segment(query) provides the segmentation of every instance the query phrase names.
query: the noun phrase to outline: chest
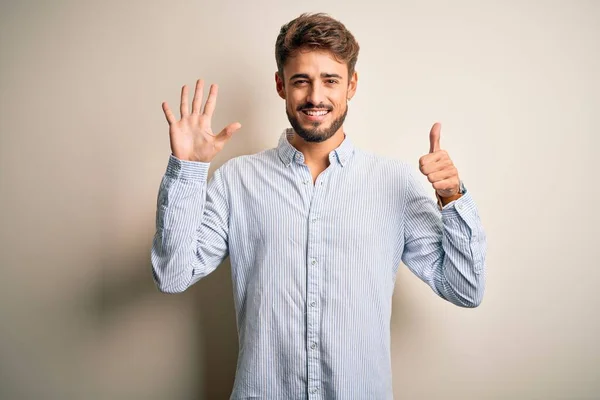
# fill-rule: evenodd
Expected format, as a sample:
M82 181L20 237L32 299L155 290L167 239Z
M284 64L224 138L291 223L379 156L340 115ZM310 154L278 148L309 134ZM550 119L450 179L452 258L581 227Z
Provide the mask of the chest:
M232 227L242 239L274 248L284 248L288 246L297 246L304 249L310 246L328 246L351 249L369 247L373 248L395 239L401 224L402 193L369 175L351 174L344 170L330 168L323 170L313 181L313 173L307 168L288 174L285 178L280 176L257 181L251 187L242 185L244 189L237 198L239 203L232 218Z

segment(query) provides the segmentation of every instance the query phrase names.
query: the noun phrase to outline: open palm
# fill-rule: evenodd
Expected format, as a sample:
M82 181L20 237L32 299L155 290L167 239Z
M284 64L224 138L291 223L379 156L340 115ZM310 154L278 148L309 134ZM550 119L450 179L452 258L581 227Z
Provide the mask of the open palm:
M203 110L200 110L203 96L204 81L199 79L196 84L191 113L189 112L188 99L188 88L186 84L182 88L180 109L181 119L177 120L166 102L162 102L162 107L169 125L170 144L173 155L181 160L207 162L211 161L231 137L242 125L238 123L233 123L225 127L222 131L215 135L212 130L211 121L216 105L218 88L216 84L211 85L208 97Z

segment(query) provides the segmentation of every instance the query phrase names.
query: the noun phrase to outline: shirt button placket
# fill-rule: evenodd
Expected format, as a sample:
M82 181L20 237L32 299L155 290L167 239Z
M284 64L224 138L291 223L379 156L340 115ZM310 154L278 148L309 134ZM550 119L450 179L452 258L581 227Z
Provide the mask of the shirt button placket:
M308 394L310 399L320 399L320 394L319 388L321 384L319 380L321 364L319 346L319 331L320 309L317 305L320 289L319 285L322 268L319 257L321 237L320 221L319 217L321 202L321 194L323 190L321 184L317 184L312 187L311 198L311 204L308 217L308 238L307 242L308 246L307 252L309 261L307 275L307 302L308 306L307 315L307 332L306 343L308 366Z

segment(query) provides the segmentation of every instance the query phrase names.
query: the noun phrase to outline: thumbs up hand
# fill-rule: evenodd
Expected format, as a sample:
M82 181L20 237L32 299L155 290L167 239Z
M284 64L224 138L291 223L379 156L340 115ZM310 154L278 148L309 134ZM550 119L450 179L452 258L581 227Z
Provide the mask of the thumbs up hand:
M460 197L459 191L460 185L460 181L457 170L447 152L440 148L440 133L441 127L440 123L435 123L431 129L430 134L430 149L429 154L422 156L419 160L420 171L427 176L438 196L442 198L443 203L447 203Z

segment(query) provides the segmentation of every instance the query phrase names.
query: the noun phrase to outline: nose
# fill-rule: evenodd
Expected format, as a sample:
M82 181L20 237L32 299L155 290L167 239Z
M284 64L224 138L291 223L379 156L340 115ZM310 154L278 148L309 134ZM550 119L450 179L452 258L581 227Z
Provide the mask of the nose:
M306 101L316 106L323 103L325 99L324 90L320 82L316 82L311 85L307 95Z

